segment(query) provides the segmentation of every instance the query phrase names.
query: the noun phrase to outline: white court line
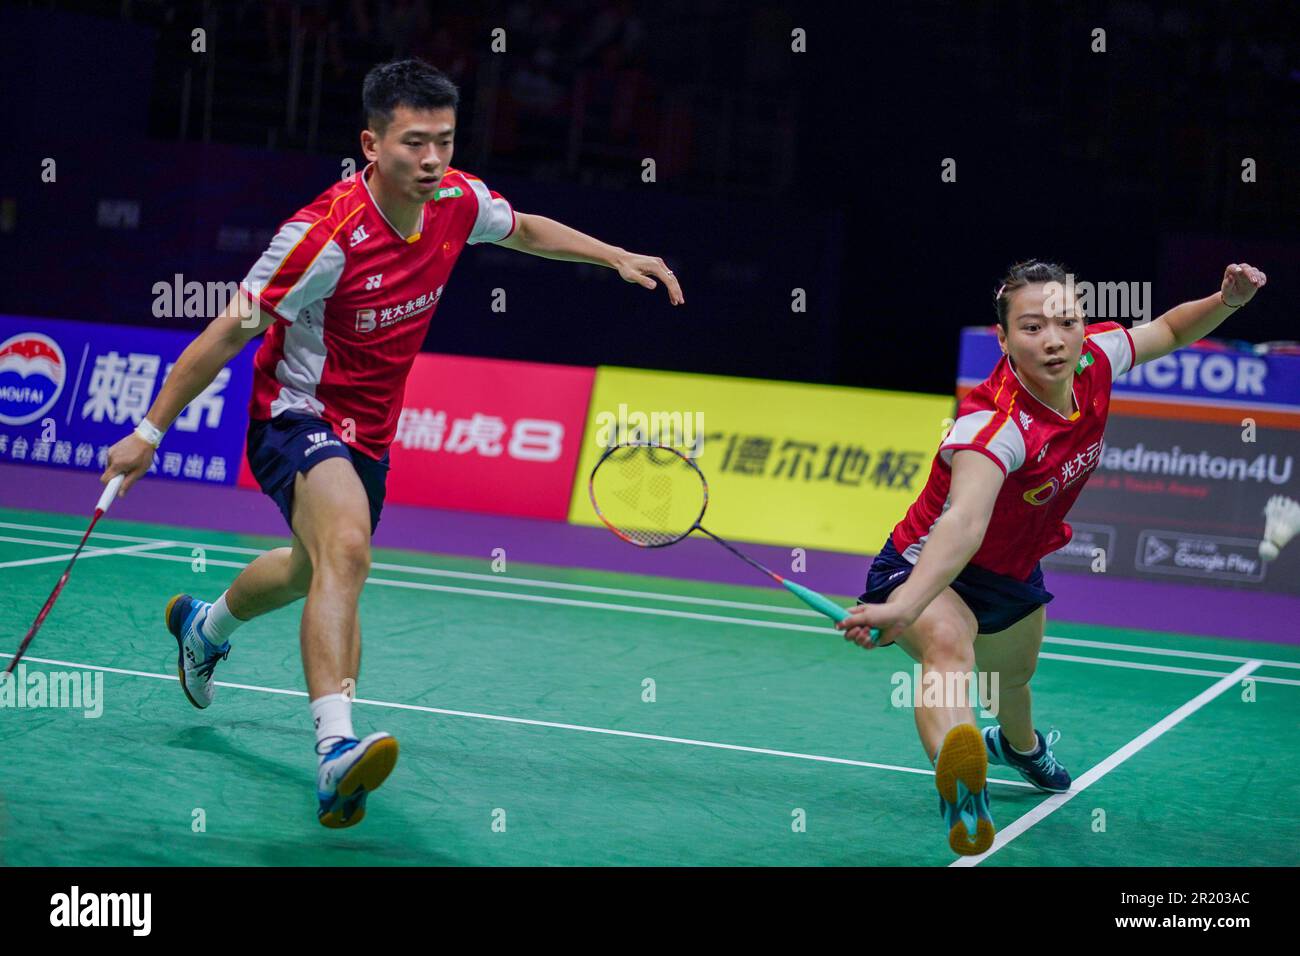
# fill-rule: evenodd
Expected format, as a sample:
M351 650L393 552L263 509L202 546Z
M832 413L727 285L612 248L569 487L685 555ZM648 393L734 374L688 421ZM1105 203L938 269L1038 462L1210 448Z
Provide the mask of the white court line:
M1265 666L1300 670L1300 662L1204 652L1068 638L1046 635L1043 642L1154 655L1170 656L1238 663L1257 660ZM699 598L630 589L598 589L593 586L577 585L534 579L506 578L512 584L582 591L586 590L685 603L732 605L775 613L820 617L819 613L809 609L740 602L716 602L711 599ZM374 563L374 568L437 576L488 580L504 584L501 576L472 574L398 564ZM209 543L173 540L176 546L205 548L209 550L258 555L265 553L262 549ZM0 521L1 528L79 535L77 531L57 527ZM90 537L103 537L110 540L142 541L151 542L160 539L96 531ZM233 568L246 566L239 563L209 559L207 563ZM5 538L20 543L36 543L30 539ZM1261 681L1277 681L1272 678L1256 678Z
M357 698L352 703L426 713L629 738L765 755L931 776L935 773L930 770L826 756L677 737L476 712L463 711L386 701ZM24 661L47 664L81 670L89 670L155 679L178 681L178 676L41 658L24 657ZM215 686L272 694L307 698L307 692L219 681L214 681ZM989 783L1033 789L1027 782L989 778ZM0 653L0 657L8 658L14 655Z
M140 554L148 550L172 546L173 542L154 542L106 549L98 548L91 550L84 550L78 560L84 560L109 555ZM69 550L63 553L36 558L17 560L0 563L0 568L9 568L61 562L70 558L75 551Z
M1072 662L1100 664L1120 668L1181 674L1186 675L1218 678L1223 676L1225 672L1136 662L1051 653L1040 653L1040 658ZM1260 678L1255 680L1300 686L1300 680L1280 678Z
M1234 686L1260 666L1260 662L1251 660L1245 663L1181 706L1083 774L1066 793L1052 795L1003 829L998 832L991 848L982 855L959 858L948 866L953 867L974 867L1068 802L1209 702Z
M834 632L827 626L819 627L789 623L756 620L726 615L714 615L683 611L549 597L496 590L475 589L369 577L366 584L538 603L589 608L618 612L671 617L754 627L829 635ZM1043 652L1039 658L1085 663L1122 668L1200 676L1219 677L1222 672L1102 658L1084 657ZM193 557L157 554L127 548L116 552L147 559L192 564ZM1261 676L1254 679L1259 682L1300 687L1299 680ZM216 559L205 559L206 563L215 566L242 569L246 563ZM1108 645L1134 650L1129 645ZM167 542L153 542L159 548Z
M372 562L371 567L382 570L391 570L436 577L480 581L617 596L625 596L707 606L715 606L780 614L818 618L823 616L819 612L806 608L673 594L641 590L588 585L539 579L523 578L501 574L488 574L379 562ZM174 545L233 553L259 555L266 552L262 549L175 540ZM78 535L82 532L43 526L0 522L0 527L6 528ZM114 540L143 541L156 540L140 536L94 532L91 537L103 537ZM0 537L0 541L26 542L31 539Z
M1046 641L1057 644L1080 646L1103 650L1139 651L1146 654L1181 657L1237 663L1242 663L1253 660L1259 660L1266 666L1282 668L1300 669L1300 662L1292 662L1195 651L1183 651L1167 648L1142 647L1117 643L1058 637L1046 637Z

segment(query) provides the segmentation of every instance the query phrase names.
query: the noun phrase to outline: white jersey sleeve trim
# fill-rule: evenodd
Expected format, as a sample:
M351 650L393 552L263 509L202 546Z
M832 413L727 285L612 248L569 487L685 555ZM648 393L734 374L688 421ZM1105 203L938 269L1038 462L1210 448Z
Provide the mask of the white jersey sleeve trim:
M1135 352L1135 347L1128 329L1121 327L1090 335L1089 340L1102 350L1108 360L1112 370L1112 382L1131 368Z
M465 177L478 202L478 214L467 241L468 245L483 242L496 242L508 237L514 228L515 218L513 210L508 201L500 197L494 198L483 181Z
M322 302L333 294L344 269L346 259L342 248L331 239L279 301L263 298L267 286L274 281L277 286L281 285L284 277L279 275L282 265L298 244L313 223L294 221L285 224L276 234L267 249L249 271L241 284L264 305L287 322L293 323L305 309Z
M957 419L949 433L941 444L939 452L945 464L951 466L953 454L958 450L971 449L983 452L993 458L1008 475L1023 465L1026 455L1026 450L1023 437L1010 416L1001 411L979 410L962 416ZM1002 421L991 436L986 433L995 416ZM982 432L986 434L983 440L976 441Z

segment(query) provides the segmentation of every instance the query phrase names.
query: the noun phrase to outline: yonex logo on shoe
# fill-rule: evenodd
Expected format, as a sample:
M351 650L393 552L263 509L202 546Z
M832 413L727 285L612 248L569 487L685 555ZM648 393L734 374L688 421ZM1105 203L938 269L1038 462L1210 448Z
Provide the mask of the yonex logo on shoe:
M51 897L50 925L56 927L131 927L134 936L148 936L151 931L151 893L81 893L78 886L73 885L69 893L58 893Z

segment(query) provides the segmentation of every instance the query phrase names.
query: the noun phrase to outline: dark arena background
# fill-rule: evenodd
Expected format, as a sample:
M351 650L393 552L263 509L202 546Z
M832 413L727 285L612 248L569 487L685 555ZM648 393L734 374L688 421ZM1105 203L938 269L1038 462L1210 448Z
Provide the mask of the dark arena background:
M90 521L110 449L141 423L182 351L223 310L284 222L332 186L363 174L361 82L377 63L419 57L459 87L453 168L480 178L518 214L547 217L672 270L683 305L600 264L528 255L490 240L465 247L436 304L399 405L385 505L359 605L366 665L347 691L360 735L384 728L401 740L402 758L356 830L318 826L297 602L246 623L217 672L214 706L196 711L182 694L163 608L177 592L214 602L253 559L292 540L281 511L260 491L245 451L258 335L166 431L148 474L95 525L60 597L0 694L0 864L43 869L41 887L150 888L145 868L301 868L306 903L329 867L617 867L612 886L662 868L880 867L921 878L926 868L1105 870L1107 890L1073 897L1070 919L1113 930L1129 917L1212 921L1217 936L1258 911L1232 895L1250 871L1299 863L1300 531L1300 17L1294 4L1124 0L836 5L710 0L443 3L355 0L49 2L0 2L0 70L7 145L0 155L0 663L7 667ZM1066 545L1041 560L1051 601L1032 683L1036 722L1074 782L1067 793L1040 793L1009 765L987 770L996 840L985 854L956 856L934 807L936 769L917 742L922 670L899 646L864 653L812 609L698 533L668 548L634 548L601 525L588 480L606 446L639 436L687 447L709 484L706 527L778 573L852 608L876 553L925 485L940 444L1000 359L994 297L1010 265L1032 259L1060 262L1090 295L1086 320L1139 329L1180 304L1216 295L1234 263L1266 272L1267 283L1205 338L1119 375ZM972 709L974 724L996 726L996 703ZM1157 906L1121 901L1121 892L1165 895ZM376 310L357 310L356 335L376 322Z

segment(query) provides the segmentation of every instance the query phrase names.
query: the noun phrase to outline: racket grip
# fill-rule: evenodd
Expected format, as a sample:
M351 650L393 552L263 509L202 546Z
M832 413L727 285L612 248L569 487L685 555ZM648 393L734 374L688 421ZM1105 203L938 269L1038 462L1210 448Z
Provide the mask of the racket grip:
M96 513L105 513L115 498L124 480L125 476L119 474L110 480L101 495L96 506Z
M844 620L849 617L849 613L837 604L819 593L792 581L782 578L784 586L808 605L837 622Z

